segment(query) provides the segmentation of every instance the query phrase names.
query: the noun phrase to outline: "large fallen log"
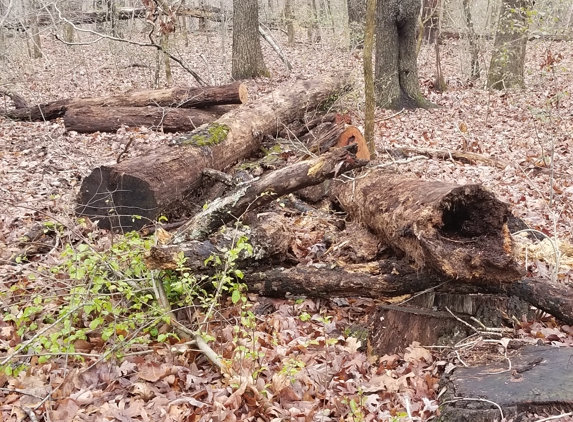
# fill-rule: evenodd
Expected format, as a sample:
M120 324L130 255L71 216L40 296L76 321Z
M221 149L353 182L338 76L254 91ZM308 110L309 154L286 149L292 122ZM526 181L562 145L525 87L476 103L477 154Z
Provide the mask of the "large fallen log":
M74 98L62 99L47 103L24 108L19 108L5 111L1 114L13 119L37 121L50 120L64 116L68 108L95 106L100 107L141 107L152 106L180 108L205 107L217 105L246 103L248 96L246 86L238 81L227 85L204 87L179 87L150 90L139 90L131 91L121 95L84 98Z
M507 204L497 200L493 194L478 185L468 185L462 186L450 183L410 179L378 169L369 172L347 183L337 182L331 185L331 194L352 218L359 220L380 236L381 240L398 252L403 253L415 261L420 268L427 267L449 277L475 283L511 282L521 278L521 271L513 256L511 237L507 228L507 220L510 213Z
M146 156L125 161L117 165L105 165L95 169L82 183L76 210L78 214L99 220L102 227L130 230L138 228L162 215L169 217L179 216L198 206L189 201L196 189L202 184L202 169L209 168L223 170L259 149L262 138L266 135L274 135L286 124L301 117L307 110L318 107L349 85L349 77L345 75L322 76L314 80L302 81L269 94L247 105L240 106L206 127L201 128L179 139L179 146L160 148Z
M212 122L230 110L222 106L205 109L166 108L160 107L99 107L95 106L79 107L73 106L68 108L64 118L64 124L67 131L75 131L81 133L104 132L116 132L121 126L136 127L145 126L168 132L188 132L196 129L201 125Z
M517 297L569 325L573 324L573 289L561 283L543 279L526 278L509 283L495 283L487 285L472 285L462 284L457 280L440 276L433 272L421 271L415 267L402 261L384 260L374 263L378 274L372 274L372 266L358 266L349 268L365 268L365 272L351 272L341 268L320 268L300 266L289 268L274 268L269 270L248 272L242 281L248 286L249 291L270 297L303 296L326 298L341 297L365 297L385 299L408 294L412 294L441 285L440 290L452 293L491 293Z

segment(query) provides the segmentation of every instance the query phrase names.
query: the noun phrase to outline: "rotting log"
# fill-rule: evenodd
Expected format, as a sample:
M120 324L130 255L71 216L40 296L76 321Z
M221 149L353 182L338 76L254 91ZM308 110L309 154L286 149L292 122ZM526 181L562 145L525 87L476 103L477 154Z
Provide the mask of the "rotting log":
M93 106L102 107L144 107L151 106L181 108L206 107L218 105L247 103L248 93L245 85L237 81L228 85L203 87L179 87L160 89L131 91L120 95L83 98L75 98L61 99L48 103L27 107L23 107L1 113L11 119L38 121L50 120L64 116L68 108Z
M317 108L349 85L349 76L338 74L305 81L280 89L246 105L242 105L212 123L177 139L179 146L161 147L146 156L127 160L117 165L105 165L97 168L82 181L76 210L77 214L100 220L100 227L128 230L136 229L164 215L170 218L185 214L195 205L191 199L196 189L201 186L203 169L225 170L238 161L258 150L263 136L276 134L285 124L302 117L307 110ZM133 219L133 215L142 217Z
M179 256L183 255L185 259L183 264L187 270L199 274L210 274L213 270L212 262L206 263L207 259L211 257L224 259L224 251L232 249L236 239L246 235L253 250L253 255L247 257L243 250L238 257L237 264L239 268L252 268L261 264L266 266L275 264L279 264L285 260L289 250L289 246L294 236L285 223L285 219L282 215L270 212L261 217L256 216L250 220L248 226L230 227L223 231L218 232L207 240L202 241L194 240L181 243L176 245L166 244L152 247L145 257L146 264L149 269L177 269L181 261Z
M403 253L415 261L420 268L426 267L446 276L462 281L478 283L513 282L523 275L512 253L512 240L506 225L510 212L508 206L495 198L494 194L477 185L458 185L450 183L405 178L379 169L375 169L347 183L339 182L331 183L331 195L351 217L365 224L398 253Z
M81 133L104 132L116 132L121 126L134 127L146 126L166 132L186 132L194 130L200 126L214 121L230 110L221 106L204 109L165 108L155 107L103 107L93 106L79 107L73 106L68 108L64 117L64 124L67 131L75 131Z
M303 188L319 184L338 175L367 164L366 160L358 160L354 154L350 152L348 148L356 150L355 146L334 149L314 159L296 163L269 173L256 180L242 185L225 197L216 199L177 231L173 237L172 243L180 243L184 241L205 239L215 230L228 222L238 220L247 210L252 211L283 196Z
M509 283L504 283L465 285L456 280L438 275L433 272L421 271L411 264L394 260L383 260L372 264L379 270L372 272L372 266L359 265L355 267L369 269L364 272L360 271L352 272L344 268L320 268L300 266L289 268L277 268L261 271L254 270L246 274L243 281L252 292L265 296L280 297L295 295L324 298L343 297L365 297L386 299L398 296L412 294L439 286L439 291L446 291L450 293L485 293L507 295L516 297L555 317L566 324L573 325L573 288L556 282L534 278L526 278ZM432 303L431 307L444 305L439 303Z
M243 281L248 287L249 291L265 296L277 297L294 296L306 296L323 298L346 297L356 297L389 298L409 294L437 286L442 283L443 279L436 275L425 272L421 273L413 266L402 261L390 260L383 260L367 266L361 265L347 267L350 269L354 268L354 273L344 268L318 268L310 266L298 266L290 268L274 268L262 271L252 271L246 274Z

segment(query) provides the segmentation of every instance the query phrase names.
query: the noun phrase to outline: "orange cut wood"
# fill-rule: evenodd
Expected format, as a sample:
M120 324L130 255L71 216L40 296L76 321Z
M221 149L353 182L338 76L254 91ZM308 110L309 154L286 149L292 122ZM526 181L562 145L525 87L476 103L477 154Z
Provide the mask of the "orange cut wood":
M339 147L343 147L353 143L356 143L358 146L358 151L356 155L357 158L365 160L370 160L370 154L364 137L358 128L354 126L349 126L344 130L340 136L336 146Z

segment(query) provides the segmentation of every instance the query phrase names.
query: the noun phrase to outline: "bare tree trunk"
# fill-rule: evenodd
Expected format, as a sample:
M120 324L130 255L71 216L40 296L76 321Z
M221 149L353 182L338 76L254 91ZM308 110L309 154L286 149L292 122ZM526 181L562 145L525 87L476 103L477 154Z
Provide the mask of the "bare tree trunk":
M295 38L294 23L294 17L292 5L292 0L285 0L284 12L287 29L288 41L288 45L290 46L294 45Z
M39 30L38 19L39 5L37 0L30 0L31 18L31 37L33 46L32 51L31 57L36 59L43 57L41 46L41 42Z
M488 86L494 89L504 89L512 87L523 87L524 83L524 72L525 56L528 32L528 12L532 6L532 0L503 0L494 45L494 51L491 60L488 75Z
M242 0L233 2L233 34L232 69L232 78L237 79L253 78L260 76L270 76L264 61L258 31L259 26L258 9L258 0Z
M374 124L375 112L375 103L374 82L372 58L372 53L374 40L375 22L376 0L367 0L366 24L363 60L365 87L365 137L370 155L373 159L375 156Z
M434 105L423 97L419 87L416 52L416 28L418 24L418 17L421 5L420 0L387 0L378 2L377 13L376 66L376 88L377 104L381 107L394 109L423 107L428 108Z
M464 14L468 30L468 39L471 58L471 68L470 79L475 80L479 79L480 75L479 54L479 48L475 31L472 18L470 0L463 0L463 4Z
M364 26L366 18L366 0L347 0L348 21L350 34L350 47L353 48L363 45L364 30Z
M437 3L438 11L438 20L437 25L438 25L434 42L435 42L436 69L436 78L434 83L434 87L437 91L441 92L445 91L447 87L443 75L441 65L440 51L441 33L441 24L443 16L443 7L442 0L438 0L438 5Z

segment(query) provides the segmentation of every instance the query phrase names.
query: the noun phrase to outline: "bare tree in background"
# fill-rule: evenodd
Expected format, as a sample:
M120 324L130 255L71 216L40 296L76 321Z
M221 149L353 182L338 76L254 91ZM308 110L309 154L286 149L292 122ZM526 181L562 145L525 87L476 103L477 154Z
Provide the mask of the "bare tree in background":
M366 0L347 0L348 21L350 34L350 47L354 48L362 45L364 36L364 26L366 18Z
M477 36L475 31L472 17L470 0L463 0L463 5L464 15L466 22L468 30L468 37L469 47L471 58L471 67L470 80L476 80L480 78L479 51L479 46L477 40Z
M494 49L491 60L488 75L488 86L495 89L503 89L513 87L522 87L524 84L524 71L526 47L528 35L529 21L529 12L533 5L533 0L502 0L502 4L495 38Z
M294 45L295 38L294 25L294 16L293 9L292 0L285 0L284 10L284 14L287 28L288 42L290 46Z
M375 80L377 104L381 107L394 109L423 107L427 108L435 106L423 97L419 86L417 65L416 42L416 31L421 5L420 0L379 0L377 6L377 24L375 74Z
M33 58L40 58L43 56L41 48L41 42L39 30L39 19L38 15L40 10L40 6L37 0L29 0L28 4L30 11L30 32L32 43L32 48L29 55Z
M367 0L367 7L363 57L365 88L365 139L367 143L370 156L374 159L375 151L374 133L375 127L375 105L374 82L372 63L372 55L374 40L375 25L376 5L376 0Z
M258 0L235 0L233 3L233 35L232 58L232 78L239 79L253 78L259 76L268 76L269 73L264 62L258 31L259 24L258 13Z

